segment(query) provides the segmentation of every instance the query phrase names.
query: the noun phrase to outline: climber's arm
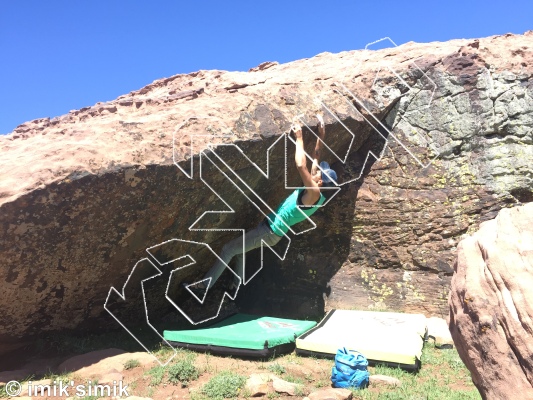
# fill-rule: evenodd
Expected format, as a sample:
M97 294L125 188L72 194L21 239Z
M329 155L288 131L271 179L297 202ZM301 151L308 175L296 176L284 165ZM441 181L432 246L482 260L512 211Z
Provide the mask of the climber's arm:
M316 191L319 196L320 190L317 183L313 180L311 175L307 167L307 161L305 153L302 135L302 131L300 125L295 125L293 129L296 138L296 142L295 161L297 169L303 182L305 187L312 191Z
M316 174L316 170L317 171L323 145L322 141L324 140L325 134L325 126L322 117L323 116L317 115L317 118L319 122L318 126L319 136L316 143L315 148L314 158L311 171L311 175L312 175Z

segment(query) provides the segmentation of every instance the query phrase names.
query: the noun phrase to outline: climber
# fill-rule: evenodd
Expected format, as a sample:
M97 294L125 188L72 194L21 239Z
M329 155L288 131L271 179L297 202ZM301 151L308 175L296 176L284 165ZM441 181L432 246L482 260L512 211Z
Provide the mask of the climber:
M318 163L322 148L322 141L325 136L325 126L321 115L317 115L319 136L316 143L311 172L307 169L307 161L304 149L301 126L296 122L290 127L296 138L296 145L295 160L297 169L305 187L297 189L278 206L275 213L271 213L254 229L245 232L244 252L260 247L263 240L268 246L273 246L278 243L291 226L304 220L318 210L319 206L325 202L326 198L321 192L322 188L335 186L337 178L335 171L330 168L327 162ZM205 291L213 286L226 267L234 256L238 256L236 273L242 280L244 275L243 250L243 243L241 236L230 241L223 246L220 257L223 261L217 260L201 281L194 286L184 282L183 287L188 287L199 299L203 298ZM239 286L239 281L236 277L230 290L233 290ZM318 169L319 164L322 171Z

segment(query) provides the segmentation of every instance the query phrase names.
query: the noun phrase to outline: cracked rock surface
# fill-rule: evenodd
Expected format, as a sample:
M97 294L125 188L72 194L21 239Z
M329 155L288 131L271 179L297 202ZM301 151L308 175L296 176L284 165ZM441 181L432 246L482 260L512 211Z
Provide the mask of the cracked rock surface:
M265 63L247 72L202 71L165 78L109 102L71 111L66 115L27 122L0 139L0 333L0 352L8 351L39 335L66 330L75 332L102 331L120 328L104 307L111 285L121 291L138 260L149 258L132 273L124 302L115 293L110 300L120 310L122 321L137 325L145 320L146 311L158 330L169 328L168 321L188 325L164 295L170 280L169 297L179 304L187 302L177 283L201 277L216 257L205 248L183 246L197 263L170 273L183 265L183 260L160 264L145 249L175 238L209 244L217 254L224 243L239 233L228 229L252 229L264 217L218 170L226 168L218 161L210 165L205 158L218 159L208 151L203 156L202 182L199 173L200 151L212 142L216 153L264 202L261 211L274 207L292 191L285 188L285 150L283 138L295 116L301 114L308 127L316 132L315 113L323 112L327 130L325 160L331 163L345 185L312 219L317 229L293 237L284 261L265 250L263 270L247 285L240 288L236 302L243 311L300 318L321 316L329 308L387 308L445 317L456 246L462 238L504 208L533 200L533 62L533 31L524 34L421 44L410 42L396 48L329 53L285 64ZM293 164L294 146L287 142L287 185L301 185ZM226 231L189 230L207 210L228 210L227 205L239 212L207 215L197 228L218 228ZM257 250L246 257L252 273L259 268L261 255ZM145 285L146 303L139 282L157 273L153 266L158 264L160 275ZM315 138L306 127L304 136L310 153ZM260 174L250 160L265 170L269 152L269 177ZM248 159L233 147L220 144L237 144ZM298 228L302 231L314 227L309 223ZM206 184L224 198L226 205ZM206 309L219 305L207 302Z
M514 398L533 399L533 308L533 215L533 202L523 206L502 210L494 220L484 222L476 233L460 242L449 300L450 311L449 324L453 339L459 353L472 375L472 379L484 399L509 399Z

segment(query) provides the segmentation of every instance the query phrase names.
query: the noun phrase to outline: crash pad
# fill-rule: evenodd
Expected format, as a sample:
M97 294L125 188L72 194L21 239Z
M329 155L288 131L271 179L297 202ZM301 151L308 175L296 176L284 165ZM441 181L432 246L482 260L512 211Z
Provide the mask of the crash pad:
M339 348L344 347L361 352L369 361L370 365L383 364L410 370L417 370L420 366L420 362L423 344L427 337L426 317L421 314L414 314L349 310L331 310L316 327L299 336L296 341L296 354L333 358Z
M218 354L252 356L263 357L290 352L294 351L296 338L316 325L316 321L307 321L246 314L235 314L211 326L203 328L187 330L164 331L164 337L172 346L201 351L207 351Z

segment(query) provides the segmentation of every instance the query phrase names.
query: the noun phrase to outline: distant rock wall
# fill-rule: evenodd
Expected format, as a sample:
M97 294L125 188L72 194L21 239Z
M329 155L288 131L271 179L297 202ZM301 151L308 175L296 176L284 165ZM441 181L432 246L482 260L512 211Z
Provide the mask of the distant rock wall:
M239 292L236 302L244 310L300 317L321 315L326 307L387 308L445 316L454 254L459 240L504 207L532 200L533 154L533 31L525 34L427 44L408 43L393 49L320 54L312 58L279 65L270 63L247 72L204 71L166 78L110 102L72 111L64 116L27 122L0 139L0 326L0 352L46 332L114 329L119 326L103 308L111 285L120 291L137 262L146 257L158 265L145 249L174 238L207 243L217 252L236 232L192 231L188 229L205 211L226 209L223 202L200 180L198 155L211 139L204 137L189 138L191 134L231 134L215 143L235 143L258 165L266 169L266 154L270 147L270 176L264 178L244 157L228 146L217 146L215 151L273 208L291 191L284 188L286 151L279 140L296 115L303 114L308 127L316 131L315 113L325 113L328 148L324 155L346 184L325 208L311 217L318 228L295 237L283 262L266 250L264 270ZM203 228L247 229L257 225L263 215L230 185L215 167L203 169L203 177L239 212L210 215ZM176 262L167 264L152 288L146 288L151 321L162 321L173 308L161 293ZM172 276L174 282L201 276L215 258L206 249L194 252L195 267L184 268ZM135 288L129 287L125 315L132 321L145 319L138 274ZM294 146L288 142L288 185L300 185L293 161ZM261 263L259 250L248 255L249 266ZM183 172L190 171L191 149L195 166L193 180ZM307 148L311 150L314 135L305 129ZM316 101L317 95L334 112L333 116ZM369 152L382 158L365 162Z

